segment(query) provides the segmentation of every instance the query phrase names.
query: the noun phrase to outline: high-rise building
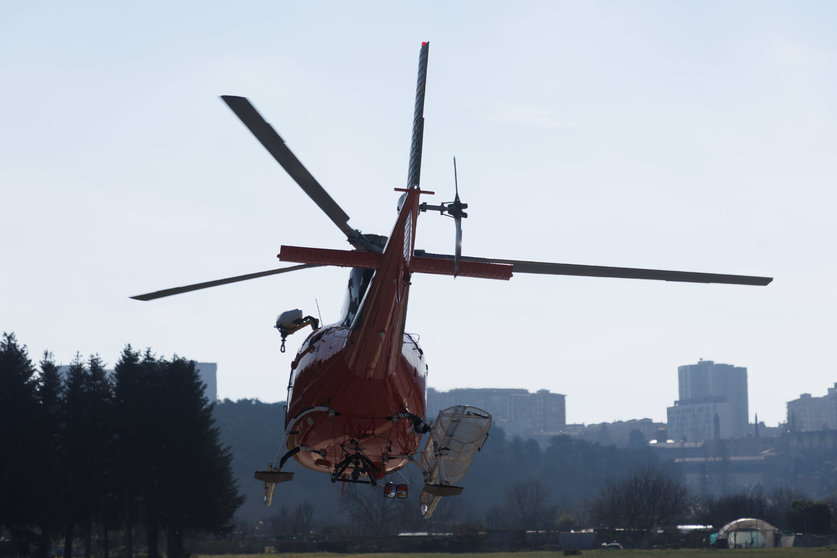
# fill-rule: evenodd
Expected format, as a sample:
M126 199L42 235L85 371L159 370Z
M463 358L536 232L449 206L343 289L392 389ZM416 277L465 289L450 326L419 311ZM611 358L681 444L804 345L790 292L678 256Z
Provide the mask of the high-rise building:
M196 362L195 365L200 378L205 385L205 395L210 403L214 403L218 399L217 392L217 363Z
M828 429L832 430L837 429L837 382L833 387L828 389L826 395L821 397L813 397L808 393L801 394L800 398L787 403L788 425L791 431L800 432Z
M667 428L669 437L676 441L700 441L710 439L745 438L748 432L748 407L747 372L746 368L701 359L697 364L680 366L678 370L679 398L672 407L667 407Z
M565 395L542 390L532 393L524 389L500 389L496 388L476 389L455 389L442 393L430 387L427 392L427 409L428 419L434 420L438 411L456 405L471 405L486 411L492 415L493 425L502 428L508 436L535 437L548 434L553 435L563 431L566 425Z

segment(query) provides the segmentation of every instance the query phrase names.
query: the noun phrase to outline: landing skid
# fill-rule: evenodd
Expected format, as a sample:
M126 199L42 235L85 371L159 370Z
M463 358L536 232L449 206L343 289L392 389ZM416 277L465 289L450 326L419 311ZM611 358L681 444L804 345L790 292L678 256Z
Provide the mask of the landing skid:
M420 496L420 510L425 520L430 518L443 497L447 497L459 495L463 492L463 487L451 485L433 484L425 484Z
M256 471L254 474L255 479L268 483L274 484L279 483L292 481L294 477L294 472L268 471Z
M435 497L445 497L458 495L462 493L464 489L463 487L450 485L428 484L424 485L423 492Z
M294 476L294 472L282 472L274 468L272 464L268 464L268 470L262 471L256 471L254 474L255 479L265 482L264 493L264 501L266 506L270 506L273 498L276 484L293 480Z

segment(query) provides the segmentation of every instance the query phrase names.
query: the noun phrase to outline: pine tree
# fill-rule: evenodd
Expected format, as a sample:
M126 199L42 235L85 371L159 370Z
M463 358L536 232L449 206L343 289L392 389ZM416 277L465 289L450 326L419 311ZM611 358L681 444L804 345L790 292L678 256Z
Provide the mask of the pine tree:
M33 441L38 447L39 460L35 466L37 473L38 483L35 488L37 494L36 498L40 503L41 519L39 523L42 529L35 555L41 558L48 556L54 537L60 530L66 504L63 459L63 427L62 418L63 396L63 384L52 354L46 351L40 363L40 374L37 385L37 399L40 406L40 419L37 436L33 436Z
M65 495L67 504L63 519L64 541L64 558L72 558L72 548L77 526L83 526L89 511L89 504L84 483L88 457L86 419L87 411L84 393L86 371L81 356L77 354L68 371L65 382L65 395L61 420L63 424L64 469Z
M137 512L140 493L138 480L139 474L138 465L134 457L142 449L136 447L139 427L138 414L135 409L136 405L135 387L140 381L140 356L128 345L123 350L119 360L115 366L114 381L114 405L119 411L114 418L113 468L123 482L117 488L117 499L125 535L124 542L127 558L133 558L133 533L137 518Z
M87 426L90 439L90 454L89 467L86 472L86 483L91 501L91 507L86 530L85 557L89 558L92 534L96 525L101 526L105 558L108 553L108 528L111 523L109 514L116 480L114 476L112 454L114 430L113 425L114 408L113 399L113 385L105 370L104 364L98 355L92 355L88 361L88 372L85 377L85 398L88 404L88 421Z
M85 558L90 557L95 526L101 523L109 493L109 467L113 433L111 424L112 408L112 387L100 358L94 355L90 357L87 366L78 354L70 367L67 377L63 416L66 478L66 490L68 505L64 523L65 533L65 557L69 558L73 537L77 528L84 538Z
M233 514L243 501L239 495L232 473L230 451L221 446L219 433L212 416L212 406L204 396L205 387L198 375L193 361L176 357L162 364L164 389L162 393L164 404L162 412L167 418L168 429L164 437L163 469L161 473L161 512L166 526L169 558L177 558L183 555L183 541L186 530L209 532L220 534L230 531Z
M157 493L159 482L161 432L165 429L165 419L161 417L160 397L162 392L158 362L149 349L142 355L127 345L115 367L114 405L118 410L114 422L115 433L113 451L114 468L121 480L117 488L123 517L127 558L132 558L134 550L133 527L144 519L149 558L157 558L159 554Z
M130 533L136 504L140 502L145 525L149 558L159 557L159 529L164 528L167 534L167 553L169 558L177 558L183 555L184 538L187 531L222 533L230 531L233 514L242 501L232 474L230 451L222 446L212 415L212 406L207 400L193 361L175 357L171 361L159 360L148 350L141 356L128 346L123 352L115 372L115 400L119 413L116 421L115 454L120 475L131 481L124 484L122 503L126 513L126 535ZM131 556L133 541L126 540L127 554Z
M38 461L37 447L32 442L32 434L38 423L39 412L36 396L35 368L28 355L26 347L18 344L14 334L4 333L0 342L0 426L0 447L4 453L0 463L0 527L9 528L23 552L27 553L33 534L28 528L38 523L38 508L41 504L32 497L31 487L38 481L33 467Z

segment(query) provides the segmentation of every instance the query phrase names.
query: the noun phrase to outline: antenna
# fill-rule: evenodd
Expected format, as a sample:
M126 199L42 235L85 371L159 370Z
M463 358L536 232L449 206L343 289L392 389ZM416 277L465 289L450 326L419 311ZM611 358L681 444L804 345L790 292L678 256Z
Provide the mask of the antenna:
M315 304L317 308L318 314L319 319L321 324L324 323L321 315L320 308L318 302L318 301L315 297Z

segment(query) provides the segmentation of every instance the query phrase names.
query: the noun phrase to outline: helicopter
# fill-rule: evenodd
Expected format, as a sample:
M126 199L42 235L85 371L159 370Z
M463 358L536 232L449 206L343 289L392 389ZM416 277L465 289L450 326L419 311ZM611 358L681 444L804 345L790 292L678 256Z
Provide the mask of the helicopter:
M405 327L412 274L420 273L502 280L508 280L517 273L619 278L767 286L773 278L767 277L571 264L462 256L462 224L468 205L460 200L454 158L455 200L432 206L421 198L434 193L420 187L429 42L423 42L420 48L409 163L405 187L394 189L400 193L397 218L389 236L362 233L348 224L349 217L290 150L281 137L245 97L225 95L221 98L268 152L340 230L353 249L339 250L282 245L278 258L296 265L158 291L130 297L144 301L312 267L335 266L351 268L341 320L322 327L318 320L296 309L282 313L276 321L284 352L287 337L310 326L311 330L291 363L283 438L277 458L253 476L265 484L265 504L270 505L277 484L292 481L294 474L283 469L291 457L306 468L330 475L331 481L377 484L412 462L420 467L425 483L420 496L421 514L429 519L441 498L460 494L464 488L457 485L486 441L492 420L488 412L465 404L444 409L432 423L426 421L426 387L427 365L416 335L405 332ZM419 213L435 212L453 219L455 233L454 254L434 254L414 248ZM406 497L408 487L386 482L386 497Z

